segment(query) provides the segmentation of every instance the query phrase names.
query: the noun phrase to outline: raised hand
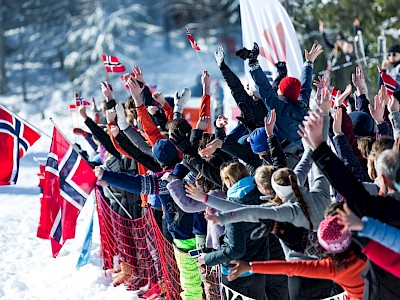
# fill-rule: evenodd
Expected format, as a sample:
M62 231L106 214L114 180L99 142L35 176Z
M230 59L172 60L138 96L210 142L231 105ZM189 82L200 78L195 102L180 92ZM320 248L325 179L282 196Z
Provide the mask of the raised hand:
M352 74L352 80L353 84L357 89L357 91L358 95L365 94L367 94L367 88L365 80L364 74L361 67L357 66L359 67L356 67L355 73Z
M114 137L115 137L119 134L120 130L118 126L113 125L112 127L111 125L111 132L113 136Z
M115 108L116 109L117 117L117 123L120 130L124 130L128 128L129 127L129 123L126 121L125 110L122 104L117 104Z
M147 110L149 114L154 116L159 110L157 106L149 106L148 105Z
M316 100L316 104L323 114L328 115L331 107L331 94L328 88L326 87L321 90L320 91L320 100Z
M333 133L336 135L338 135L342 133L342 110L341 108L337 108L333 116Z
M228 123L228 118L227 118L224 116L223 115L219 115L217 118L216 122L216 126L217 128L221 128L225 127Z
M344 210L338 209L335 211L338 213L339 219L339 224L343 225L344 227L342 230L343 234L344 233L348 231L360 231L364 229L364 222L350 210L346 202L345 204L344 202L343 209Z
M245 273L251 271L251 266L246 262L238 260L234 260L230 262L235 266L231 268L230 267L228 278L227 276L228 281L232 281L238 278L240 275Z
M186 191L186 196L198 201L203 201L206 195L201 189L194 184L192 183L188 183L185 185Z
M313 81L313 85L316 86L318 90L322 90L323 88L327 88L328 86L328 84L326 78L323 76L318 76L318 79L317 79Z
M84 120L86 120L88 118L86 108L86 106L82 105L83 106L79 106L78 109L79 113Z
M225 53L224 55L224 50L222 46L218 46L217 51L214 52L215 59L218 66L218 67L222 67L221 66L224 61Z
M106 100L107 101L113 99L113 95L112 91L113 91L112 87L107 81L103 81L102 83L101 81L101 87L102 93Z
M132 67L133 73L133 75L136 80L141 82L141 84L142 82L144 87L145 83L143 72L141 68L137 66L133 66L135 67Z
M341 106L346 98L351 94L352 88L351 84L348 84L346 87L345 91L343 93L339 91L337 93L335 101L335 105L336 107Z
M378 94L374 96L374 105L373 107L370 103L369 106L370 113L373 119L375 120L376 124L379 124L384 121L384 117L385 105L383 96L382 89L378 92Z
M166 102L165 97L163 93L158 91L157 91L153 93L153 97L156 102L158 102L162 107Z
M270 117L269 121L267 117L264 118L264 124L266 132L268 137L271 136L273 136L274 133L273 132L276 121L276 114L275 109L272 109L270 112Z
M208 143L204 149L200 150L200 155L204 157L209 157L214 154L216 150L221 148L223 144L223 141L219 139L216 139L209 143Z
M323 120L322 113L317 111L318 112L313 112L308 116L306 116L303 122L303 126L299 124L299 130L297 131L300 136L306 141L313 150L317 149L324 141L322 134L323 124Z
M211 118L208 116L202 116L198 121L196 127L196 129L204 131L205 130L211 125Z
M126 83L133 98L137 107L141 105L142 99L141 101L140 95L144 88L144 85L142 88L134 78L129 78Z
M388 104L387 105L388 110L390 113L397 112L398 112L400 108L399 109L400 104L399 106L399 101L392 95L389 100Z
M249 63L254 62L256 61L259 54L259 48L258 44L254 42L253 48L254 49L250 50L244 47L236 52L236 55L244 60L249 59Z
M208 72L207 70L203 70L202 76L201 78L203 90L203 95L210 95L211 77Z
M114 108L112 109L110 109L106 111L106 119L108 124L114 122L116 119L116 112Z
M313 44L313 45L310 51L308 52L306 48L304 53L306 61L309 61L313 63L318 56L323 52L323 49L321 45L319 44Z

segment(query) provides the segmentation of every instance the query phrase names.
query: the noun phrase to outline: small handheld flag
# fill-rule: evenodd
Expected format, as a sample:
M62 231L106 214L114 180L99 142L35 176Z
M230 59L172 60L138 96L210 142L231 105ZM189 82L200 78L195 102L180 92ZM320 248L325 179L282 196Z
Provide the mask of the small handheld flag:
M186 28L187 37L191 45L194 50L199 51L201 50L199 46L197 44L193 37L190 33L188 28Z
M121 63L119 61L117 57L116 56L104 55L103 53L102 57L106 72L125 72L125 66Z
M384 86L386 87L388 96L390 97L396 89L396 80L386 73L381 69L379 69L380 75L382 79Z

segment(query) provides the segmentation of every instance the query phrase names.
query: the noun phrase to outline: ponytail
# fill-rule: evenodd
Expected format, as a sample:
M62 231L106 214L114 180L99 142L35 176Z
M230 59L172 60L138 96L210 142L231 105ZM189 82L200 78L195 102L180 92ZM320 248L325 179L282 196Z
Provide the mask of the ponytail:
M289 180L295 195L302 210L305 216L309 222L310 224L310 230L313 230L313 225L310 218L310 213L308 205L306 203L297 183L297 177L294 175L289 175Z

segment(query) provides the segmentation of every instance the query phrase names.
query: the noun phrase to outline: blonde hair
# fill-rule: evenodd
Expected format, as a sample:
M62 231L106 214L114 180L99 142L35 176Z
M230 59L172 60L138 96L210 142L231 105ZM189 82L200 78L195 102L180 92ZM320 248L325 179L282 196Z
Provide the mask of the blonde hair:
M257 185L262 187L267 190L274 192L274 191L271 184L271 180L272 174L278 169L274 166L270 166L264 165L259 167L258 167L255 172L254 178Z
M293 171L294 170L292 170L288 168L280 168L272 174L272 176L275 182L280 185L285 186L291 185L292 188L299 204L305 216L308 220L310 224L310 229L313 230L313 226L310 217L310 211L308 206L304 199L297 182L297 177ZM277 194L274 200L275 202L279 203L279 200L282 204L282 199L279 199L278 195Z
M242 179L250 175L248 171L244 165L237 161L235 161L230 163L225 166L222 166L220 172L220 176L223 183L223 184L227 185L226 182L229 182L230 186Z

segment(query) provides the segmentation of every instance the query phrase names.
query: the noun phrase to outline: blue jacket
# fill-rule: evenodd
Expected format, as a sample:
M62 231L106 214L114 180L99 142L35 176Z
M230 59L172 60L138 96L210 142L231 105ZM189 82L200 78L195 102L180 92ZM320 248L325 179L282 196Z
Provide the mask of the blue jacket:
M150 175L131 175L123 173L109 171L105 170L102 179L109 184L135 194L141 194L158 195L164 210L164 214L167 224L168 229L174 239L184 240L194 238L193 229L193 214L183 212L175 203L170 195L168 190L166 187L167 182L160 179L163 174L163 172Z
M301 137L297 134L298 127L303 121L304 116L308 114L309 100L310 100L312 79L312 64L306 63L303 68L301 78L301 82L302 86L298 102L292 101L281 100L270 84L263 70L259 67L253 71L250 71L253 79L259 88L260 94L262 96L264 103L269 111L275 108L277 116L274 132L279 138L281 140L286 139L296 144L301 145Z
M366 237L372 239L386 247L396 252L396 253L400 253L400 231L399 229L389 225L381 222L373 218L363 216L362 220L364 223L364 229L357 234L362 237Z

